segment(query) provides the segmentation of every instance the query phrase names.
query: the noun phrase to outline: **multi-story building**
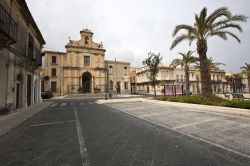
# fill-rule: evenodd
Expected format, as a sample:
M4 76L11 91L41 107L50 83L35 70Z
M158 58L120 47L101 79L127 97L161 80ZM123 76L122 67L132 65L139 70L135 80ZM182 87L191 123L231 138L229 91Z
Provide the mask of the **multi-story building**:
M241 73L237 74L227 73L226 76L227 85L227 89L228 93L249 93L249 89L248 78L247 73Z
M105 65L108 70L108 80L109 80L108 84L109 88L109 92L113 94L129 94L131 91L130 85L131 87L130 80L130 72L129 74L130 68L130 63L126 62L118 61L105 60Z
M131 67L130 68L130 72L129 70L130 74L130 84L131 88L130 86L131 90L131 93L134 94L138 91L137 86L136 82L137 83L136 68L132 67Z
M0 106L13 106L14 109L23 108L29 106L33 104L41 101L41 96L40 92L41 90L40 67L42 63L42 48L45 43L44 39L31 14L25 1L26 0L1 0L0 3L0 97Z
M52 91L54 96L59 96L64 95L84 93L99 93L108 92L109 88L110 87L111 91L119 93L127 93L130 87L129 76L129 68L130 64L126 62L114 61L105 61L105 50L102 43L95 43L93 40L93 34L89 29L85 29L80 31L81 39L77 41L70 40L66 46L66 52L61 52L45 51L45 55L44 66L42 73L43 79L43 84L42 89L45 91ZM113 86L108 86L111 82Z
M176 86L183 87L183 91L184 93L186 88L185 85L185 73L184 69L179 66L178 65L175 69L169 65L160 65L159 67L159 71L157 76L156 89L157 94L164 94L164 86ZM149 72L147 68L146 67L142 67L142 68L135 69L136 81L133 82L133 85L137 91L143 90L147 93L154 93L154 89L152 85L151 86L151 82L148 78ZM225 75L225 71L218 68L212 68L211 71L211 81L213 92L214 93L225 93L227 90ZM199 94L201 91L200 71L194 67L190 67L189 75L190 88L190 92L193 94Z
M44 51L45 54L43 67L41 73L42 73L41 76L43 78L42 83L42 91L51 91L53 92L55 96L60 96L62 93L62 91L64 83L65 82L61 81L63 77L63 59L66 54L67 53L60 52Z

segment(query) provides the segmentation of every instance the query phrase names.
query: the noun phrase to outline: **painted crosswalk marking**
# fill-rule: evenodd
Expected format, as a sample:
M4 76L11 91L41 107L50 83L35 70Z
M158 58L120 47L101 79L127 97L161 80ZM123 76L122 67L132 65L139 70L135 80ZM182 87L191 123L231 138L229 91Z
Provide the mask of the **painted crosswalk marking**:
M60 106L66 106L66 103L61 103Z
M85 103L84 102L80 102L80 105L85 105Z
M55 103L50 106L51 107L56 107L57 105L57 103Z
M89 104L95 104L90 101L88 103Z
M101 102L97 101L94 102L97 104L103 104Z

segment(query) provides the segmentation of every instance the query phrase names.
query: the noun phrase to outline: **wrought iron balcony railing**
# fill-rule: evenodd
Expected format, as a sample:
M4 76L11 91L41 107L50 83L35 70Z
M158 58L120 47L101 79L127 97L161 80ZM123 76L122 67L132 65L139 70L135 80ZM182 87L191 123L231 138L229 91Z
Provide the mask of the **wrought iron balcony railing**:
M9 44L14 44L16 41L16 37L17 25L13 18L11 16L1 4L0 7L0 37L0 41L3 42L7 42Z

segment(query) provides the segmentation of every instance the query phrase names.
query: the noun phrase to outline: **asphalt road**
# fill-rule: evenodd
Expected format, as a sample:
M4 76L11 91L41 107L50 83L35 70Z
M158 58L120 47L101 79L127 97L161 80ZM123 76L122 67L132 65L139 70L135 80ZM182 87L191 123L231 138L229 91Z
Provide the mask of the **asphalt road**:
M77 166L90 163L93 166L169 166L231 166L250 165L249 159L181 134L165 128L161 127L155 125L124 113L108 106L97 103L94 99L90 100L84 99L80 100L59 100L33 117L0 138L0 166L20 166L24 165L37 166L43 165L55 166L59 165L66 166L70 165Z

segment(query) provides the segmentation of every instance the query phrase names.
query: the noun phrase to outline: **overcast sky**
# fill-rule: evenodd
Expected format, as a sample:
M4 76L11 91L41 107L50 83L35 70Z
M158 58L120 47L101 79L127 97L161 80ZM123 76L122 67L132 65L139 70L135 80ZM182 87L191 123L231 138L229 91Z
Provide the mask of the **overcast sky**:
M49 48L60 51L65 51L65 46L68 41L69 37L73 40L79 40L80 36L79 31L85 28L91 29L94 34L94 42L103 42L106 52L105 59L115 60L114 59L130 62L132 66L137 67L141 66L141 61L147 57L147 53L151 51L156 53L160 52L163 57L163 62L169 64L175 58L179 57L178 53L190 50L195 50L195 42L190 48L188 42L184 42L178 45L174 50L170 51L170 47L173 39L172 35L175 25L184 23L185 24L193 25L194 21L194 14L199 12L205 5L208 9L208 14L220 7L225 6L229 8L233 14L243 14L249 17L250 13L249 7L250 5L250 0L38 0L27 0L28 5L32 14L46 41L45 49ZM242 40L241 44L232 38L226 41L219 39L209 39L208 44L208 57L213 57L215 62L222 62L227 65L222 67L228 72L239 72L241 67L245 62L250 63L250 18L247 23L242 23L243 33L237 33L238 37Z

